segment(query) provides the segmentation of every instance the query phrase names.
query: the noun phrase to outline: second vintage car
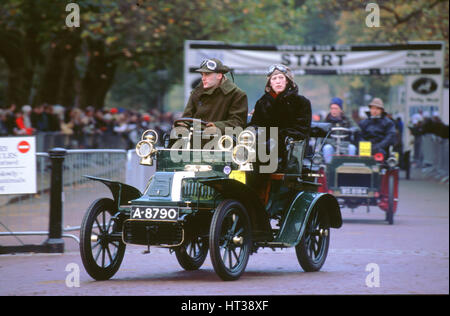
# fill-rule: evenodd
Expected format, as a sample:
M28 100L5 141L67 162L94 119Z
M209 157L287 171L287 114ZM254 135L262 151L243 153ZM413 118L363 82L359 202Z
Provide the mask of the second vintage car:
M323 164L322 159L318 159L317 164L322 163L321 172L326 176L319 180L324 184L318 191L332 193L339 202L341 207L346 207L353 210L360 206L365 206L369 212L369 206L376 206L386 213L385 219L389 224L393 224L398 202L398 186L399 178L398 155L390 148L387 158L381 153L372 153L370 142L359 142L359 148L358 155L348 155L345 148L348 148L348 142L342 140L347 139L349 134L356 132L352 129L341 127L333 127L328 135L333 141L336 150L329 164Z

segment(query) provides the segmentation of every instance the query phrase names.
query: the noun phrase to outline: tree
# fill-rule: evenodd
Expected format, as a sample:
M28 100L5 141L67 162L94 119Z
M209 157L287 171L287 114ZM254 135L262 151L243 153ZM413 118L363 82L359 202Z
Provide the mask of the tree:
M374 43L402 43L410 41L444 41L445 45L445 76L448 80L449 58L449 53L448 49L449 45L449 18L448 14L449 8L449 0L415 0L407 1L397 0L383 1L379 3L380 15L380 27L367 27L365 24L365 18L369 13L365 10L366 6L370 1L362 1L353 0L349 1L331 0L321 5L321 10L329 10L336 11L341 13L340 18L335 21L339 31L338 32L339 44L376 42Z
M162 94L173 84L181 81L184 40L217 40L255 44L326 44L336 40L336 13L328 10L322 10L314 2L303 0L257 0L253 1L233 0L77 0L80 10L80 28L68 27L65 22L67 15L65 1L32 0L9 0L0 7L0 54L8 68L7 74L6 103L14 102L18 104L47 102L51 104L103 107L105 97L112 87L116 90L115 97L121 97L127 93L134 94L132 82L136 82L141 90L146 92L147 104L157 106ZM125 84L119 87L113 83L124 82L123 78L130 78L127 82L131 90L125 91Z
M0 55L5 61L8 67L8 86L6 96L6 102L11 103L24 104L28 103L31 90L33 77L36 65L42 60L40 47L48 34L46 26L42 21L42 9L48 8L48 4L42 1L22 1L17 0L10 1L0 7Z

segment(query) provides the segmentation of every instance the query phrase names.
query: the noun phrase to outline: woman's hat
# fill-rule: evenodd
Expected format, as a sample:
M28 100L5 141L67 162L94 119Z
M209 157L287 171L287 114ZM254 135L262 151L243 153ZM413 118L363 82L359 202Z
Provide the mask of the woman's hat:
M380 108L383 110L384 110L384 106L383 101L379 98L375 98L369 103L369 107L372 106Z
M270 85L270 78L275 75L280 74L282 74L286 76L286 77L293 87L296 87L296 83L294 81L294 76L291 70L287 66L280 64L272 64L268 69L267 74L266 72L267 78L267 80L265 90L267 92L269 92L271 88Z

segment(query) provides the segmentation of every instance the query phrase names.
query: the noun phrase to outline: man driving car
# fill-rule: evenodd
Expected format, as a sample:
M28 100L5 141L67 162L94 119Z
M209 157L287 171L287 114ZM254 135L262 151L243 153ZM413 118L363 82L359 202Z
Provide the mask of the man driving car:
M201 82L193 89L183 114L183 117L197 118L207 122L207 127L217 127L224 135L225 127L244 127L247 121L248 106L247 95L233 82L224 75L231 70L218 59L213 58L204 60L196 71L202 74Z
M395 145L396 139L396 131L394 122L387 117L384 107L383 101L379 98L374 98L369 105L370 112L368 114L368 118L363 120L359 124L361 131L361 136L362 140L372 142L372 154L377 153L381 153L385 156L387 155L389 146Z

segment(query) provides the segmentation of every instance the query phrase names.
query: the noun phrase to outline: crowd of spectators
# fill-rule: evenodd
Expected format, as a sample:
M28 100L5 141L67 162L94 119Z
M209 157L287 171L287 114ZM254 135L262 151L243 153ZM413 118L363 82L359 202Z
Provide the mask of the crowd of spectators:
M68 148L116 148L125 147L130 150L138 142L143 131L147 129L155 129L159 135L169 132L174 120L179 117L181 113L175 112L160 113L156 108L146 112L142 112L120 108L102 109L96 109L90 106L84 109L76 108L65 108L60 105L41 104L33 108L29 105L18 107L13 103L9 108L4 109L0 108L0 136L17 136L32 135L63 136L65 140L63 145ZM411 119L412 124L408 126L412 135L416 138L421 135L430 133L445 139L449 138L449 126L442 122L437 112L431 115L427 112L415 114ZM393 116L399 135L399 141L401 142L403 130L403 123L400 117ZM324 113L313 113L312 121L322 121Z
M425 134L431 134L435 135L444 139L449 139L449 126L443 123L440 116L439 112L433 112L431 116L430 113L426 111L424 112L420 111L413 115L411 119L411 125L408 127L413 135L417 136Z
M144 113L138 111L119 108L103 109L96 109L90 106L84 109L76 108L65 108L60 105L41 104L33 108L29 105L25 105L20 108L13 104L8 108L0 110L0 136L22 136L31 135L55 137L63 137L63 146L74 149L93 148L121 148L132 149L140 139L142 132L148 129L155 129L160 135L170 131L173 121L180 113L167 112L162 113L155 109Z
M449 125L444 124L441 119L439 112L433 112L430 116L430 112L426 111L424 112L420 111L411 116L411 123L408 127L411 133L414 137L413 146L414 144L414 155L413 160L415 165L420 166L426 166L426 164L424 165L424 144L422 136L428 134L436 136L443 140L448 139L449 137Z

